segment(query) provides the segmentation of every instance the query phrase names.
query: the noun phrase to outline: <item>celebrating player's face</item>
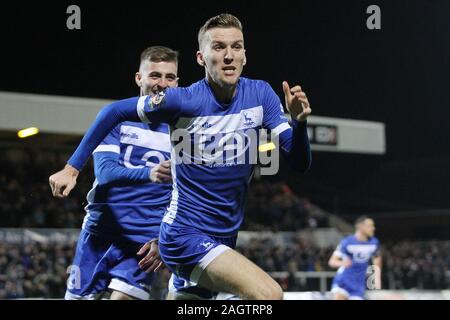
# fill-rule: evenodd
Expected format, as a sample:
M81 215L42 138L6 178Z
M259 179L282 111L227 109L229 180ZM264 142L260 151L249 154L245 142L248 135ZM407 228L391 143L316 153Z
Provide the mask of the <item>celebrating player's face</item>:
M160 62L144 61L140 67L140 71L136 75L136 82L141 88L141 95L148 95L155 94L168 88L169 87L175 87L178 85L177 68L177 64L174 62Z
M213 82L220 86L232 86L236 85L241 74L246 61L243 34L238 28L214 28L207 31L205 34L201 50L198 54L198 62L206 67L208 80Z
M373 237L375 232L375 224L373 220L371 219L366 219L361 225L362 230L367 237Z

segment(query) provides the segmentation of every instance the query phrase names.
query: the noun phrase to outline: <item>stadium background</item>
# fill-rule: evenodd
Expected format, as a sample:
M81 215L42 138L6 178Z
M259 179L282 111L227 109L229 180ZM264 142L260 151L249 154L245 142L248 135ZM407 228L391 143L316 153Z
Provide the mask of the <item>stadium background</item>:
M319 291L330 284L326 261L338 238L350 231L348 223L361 214L370 214L375 219L385 258L383 286L391 290L426 290L439 299L441 290L450 289L450 185L450 149L447 130L450 113L450 41L450 3L446 1L337 1L289 2L228 1L221 4L204 1L166 4L70 2L23 4L16 3L3 10L0 25L2 40L0 91L91 98L118 99L138 94L133 79L140 52L147 46L158 44L169 46L180 52L180 85L187 85L203 77L203 70L195 64L196 32L206 18L221 12L229 12L238 16L244 24L248 62L243 75L267 80L282 97L281 82L300 83L308 94L316 116L374 121L385 124L386 151L382 154L313 152L313 167L308 174L300 177L291 174L285 165L277 176L255 179L249 198L244 230L257 233L241 233L240 249L277 278L285 289L292 292ZM1 127L0 132L0 298L61 297L77 231L81 224L85 195L92 181L92 167L85 170L73 195L65 201L52 199L47 181L49 175L62 167L79 139L80 135L43 133L20 141L15 132ZM72 3L81 7L82 30L68 30L66 9ZM368 30L366 7L375 3L381 7L381 30ZM391 291L390 298L409 298L398 291ZM0 105L3 121L8 122L4 112L9 106ZM164 290L165 273L161 275L160 297ZM58 233L47 228L73 228Z

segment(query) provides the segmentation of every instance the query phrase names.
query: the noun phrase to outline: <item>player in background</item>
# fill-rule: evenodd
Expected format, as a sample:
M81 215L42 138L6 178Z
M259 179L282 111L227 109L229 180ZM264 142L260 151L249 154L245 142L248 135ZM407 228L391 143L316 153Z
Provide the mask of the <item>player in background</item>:
M373 259L372 274L369 278L371 289L381 289L381 275L382 261L379 250L379 240L374 237L375 231L375 224L373 220L366 216L361 216L355 222L355 228L356 230L354 234L343 239L338 246L330 258L328 263L331 268L339 268L332 284L332 292L335 300L360 299L364 299L366 287L366 274L370 263Z
M170 146L169 127L164 124L145 124L141 122L122 122L114 128L94 151L93 155L96 180L87 196L86 214L70 273L65 299L100 299L107 291L111 290L110 299L117 300L140 299L149 299L150 288L156 272L162 265L157 246L157 241L161 220L171 197ZM139 70L135 75L136 84L140 87L140 96L157 94L167 88L177 86L178 53L167 47L153 46L142 51ZM55 196L67 196L69 189L63 194L53 192ZM50 183L58 183L57 177L51 176ZM139 264L139 256L146 254Z
M283 113L281 102L267 82L240 77L246 61L242 24L237 18L229 14L222 14L208 20L199 31L199 48L196 61L205 68L206 78L186 88L167 89L164 94L151 97L132 98L115 102L103 108L68 163L69 167L58 173L69 174L72 167L78 170L82 168L92 152L110 129L120 122L127 120L170 124L172 136L180 129L190 134L201 149L204 145L206 136L231 135L237 139L240 134L263 128L269 129L279 138L278 151L285 157L295 172L305 172L310 167L311 157L306 121L311 111L307 97L300 86L291 87L284 81L283 88L286 99L286 106L292 118L290 124ZM172 162L173 190L171 203L161 225L159 244L161 257L168 268L186 282L214 292L226 292L245 299L283 299L282 288L266 273L252 262L234 250L238 231L242 221L247 189L255 164L235 162L220 166L216 158L203 158L200 163L193 162L189 163L174 161L174 142L172 152ZM221 158L224 150L223 139L216 139L212 147ZM59 192L64 192L68 184L59 186Z

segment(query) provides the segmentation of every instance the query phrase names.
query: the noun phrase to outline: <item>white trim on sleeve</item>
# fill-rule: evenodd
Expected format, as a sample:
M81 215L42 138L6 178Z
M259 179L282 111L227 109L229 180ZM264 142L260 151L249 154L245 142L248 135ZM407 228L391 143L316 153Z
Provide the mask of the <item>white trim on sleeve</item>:
M117 145L99 145L93 152L93 153L100 152L111 152L115 153L120 154L120 147Z
M285 122L279 125L275 128L271 130L274 134L279 135L283 132L291 128L289 124L290 123Z
M146 123L150 123L150 122L145 114L145 101L148 96L141 96L138 101L137 106L137 113L142 122Z

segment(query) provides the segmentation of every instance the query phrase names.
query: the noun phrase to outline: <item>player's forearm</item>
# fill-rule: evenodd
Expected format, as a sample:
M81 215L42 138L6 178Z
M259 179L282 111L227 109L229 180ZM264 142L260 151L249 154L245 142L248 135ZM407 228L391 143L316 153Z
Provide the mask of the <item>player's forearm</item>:
M312 156L311 153L309 140L307 132L307 126L306 121L299 122L295 120L292 120L292 126L291 137L287 138L291 140L286 143L282 143L285 141L280 141L281 151L283 151L286 158L291 167L296 170L302 172L306 172L310 168ZM287 130L280 135L280 140L286 139L286 137L282 134L288 134Z
M335 258L331 258L328 263L329 267L336 269L340 268L343 264L343 261L340 259Z
M84 136L77 148L67 163L79 170L82 169L94 150L115 126L121 122L126 121L140 121L136 109L137 99L126 99L111 104L104 107L99 113L97 117Z
M377 290L381 290L382 288L381 273L381 269L377 274L375 280L375 287Z
M379 257L375 257L373 260L374 265L376 265L381 271L382 265L382 260L381 256L377 256Z
M146 167L133 169L127 168L121 165L118 161L119 155L114 154L110 153L94 153L94 165L95 175L97 180L100 185L103 185L116 182L137 183L144 183L150 181L150 168Z
M348 259L344 258L340 252L334 252L332 256L330 258L328 262L328 265L332 268L333 268L337 269L342 267L346 267L350 266L349 261Z
M376 274L375 283L376 289L381 289L382 287L381 275L382 271L382 260L381 256L379 257L375 258L373 262L376 267L377 267L376 270L375 276Z

